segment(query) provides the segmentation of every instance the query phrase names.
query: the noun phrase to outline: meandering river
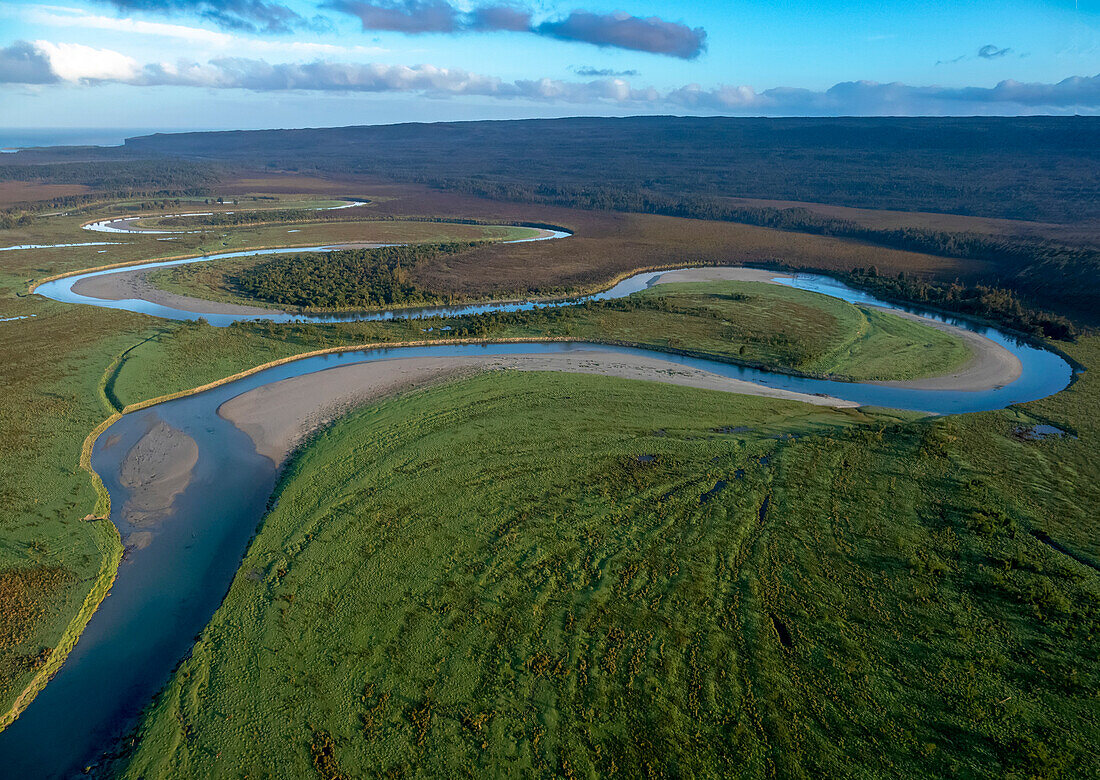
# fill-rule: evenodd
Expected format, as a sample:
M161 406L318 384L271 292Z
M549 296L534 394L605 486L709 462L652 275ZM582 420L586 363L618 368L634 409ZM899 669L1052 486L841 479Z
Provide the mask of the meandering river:
M1061 357L996 330L932 312L907 310L920 316L972 329L1010 351L1021 363L1020 377L1008 384L979 391L927 390L799 377L696 358L590 344L542 343L401 347L319 356L288 363L204 392L125 415L98 438L91 461L111 495L115 521L125 539L137 530L119 516L130 495L119 476L125 455L153 424L163 421L194 439L200 451L190 484L177 498L172 513L151 527L142 526L142 548L130 551L120 567L117 581L58 674L13 725L0 734L0 776L17 778L43 778L72 776L115 744L185 655L222 600L275 484L276 469L272 461L258 454L250 437L216 413L222 403L243 393L280 380L347 364L426 356L437 358L554 353L591 350L612 351L624 357L657 355L667 363L799 393L826 395L858 403L944 414L994 409L1054 394L1070 384L1072 369ZM664 272L644 272L626 279L604 292L569 301L500 303L331 317L285 318L322 322L511 311L625 297L654 283ZM118 271L99 271L42 284L36 291L55 300L124 309L177 319L196 319L195 312L163 308L142 300L109 301L73 293L73 284L81 278ZM864 304L902 309L823 276L799 274L779 282ZM218 326L242 319L281 319L269 316L202 315ZM172 263L202 262L257 252L197 257ZM312 247L276 251L323 251L329 247Z

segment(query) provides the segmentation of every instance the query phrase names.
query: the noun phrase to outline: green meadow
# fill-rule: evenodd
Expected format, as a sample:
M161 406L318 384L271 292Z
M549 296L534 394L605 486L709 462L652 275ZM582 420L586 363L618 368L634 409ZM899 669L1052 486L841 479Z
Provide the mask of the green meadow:
M360 410L317 436L288 468L224 603L139 727L133 749L116 768L123 777L240 776L643 776L1083 776L1098 773L1096 709L1100 599L1095 542L1087 542L1089 496L1054 523L1050 513L1062 500L1048 481L1062 462L1095 472L1080 439L1024 443L1012 431L1052 407L931 420L870 410L837 412L784 402L599 377L509 373L487 375L400 397ZM1069 390L1067 411L1093 407L1096 387Z

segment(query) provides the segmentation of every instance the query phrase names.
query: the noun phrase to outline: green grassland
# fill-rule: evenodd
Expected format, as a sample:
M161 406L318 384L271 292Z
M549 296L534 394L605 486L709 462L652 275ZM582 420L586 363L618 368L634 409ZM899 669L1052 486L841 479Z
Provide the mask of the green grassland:
M856 380L911 379L948 373L970 359L969 347L958 337L867 306L858 306L824 295L783 286L756 282L663 283L624 300L528 315L475 318L457 332L492 333L503 328L508 335L551 335L603 341L623 341L656 348L699 352L729 360L813 375L829 375Z
M595 377L507 374L481 377L399 398L356 412L321 435L293 462L220 610L144 719L122 777L239 776L303 777L452 776L1081 776L1099 772L1097 707L1100 583L1095 570L1035 538L1038 529L1072 546L1048 520L1055 496L1030 490L1047 467L1081 442L1023 443L1010 435L1024 411L920 421L866 411L840 413L769 400ZM1096 396L1090 387L1072 391L1070 405ZM1032 477L1021 485L1010 467L1026 467Z

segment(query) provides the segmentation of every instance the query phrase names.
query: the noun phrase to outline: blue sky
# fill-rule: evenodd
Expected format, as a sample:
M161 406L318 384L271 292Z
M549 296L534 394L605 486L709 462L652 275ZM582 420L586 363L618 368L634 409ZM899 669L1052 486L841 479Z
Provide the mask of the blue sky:
M590 114L613 115L656 113L751 115L1100 113L1100 0L1057 2L768 2L750 0L685 4L643 0L506 3L494 0L101 0L50 4L17 0L0 6L0 127L68 127L72 126L194 128L275 127Z

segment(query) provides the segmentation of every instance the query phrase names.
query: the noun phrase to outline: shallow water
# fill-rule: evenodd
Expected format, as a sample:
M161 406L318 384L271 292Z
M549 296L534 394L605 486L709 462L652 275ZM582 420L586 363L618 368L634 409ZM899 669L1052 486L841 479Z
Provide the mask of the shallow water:
M87 242L83 243L73 243L61 244L39 245L35 244L19 245L0 247L0 251L6 251L36 249L47 249L92 246L122 245L127 242Z

